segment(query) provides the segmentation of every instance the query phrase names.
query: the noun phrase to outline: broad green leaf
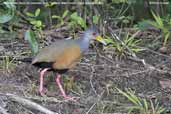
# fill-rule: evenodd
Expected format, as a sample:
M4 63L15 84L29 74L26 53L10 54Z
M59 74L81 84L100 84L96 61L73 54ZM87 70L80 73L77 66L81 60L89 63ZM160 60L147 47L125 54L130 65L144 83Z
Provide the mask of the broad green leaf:
M6 0L6 2L3 2L7 8L5 9L7 10L3 10L3 8L0 12L0 23L5 23L11 20L14 16L15 9L15 5L11 3L15 1L13 0Z
M78 12L73 12L75 13L71 14L71 18L74 19L76 19L74 18L78 16L77 13Z
M8 14L4 14L0 15L0 23L5 23L9 21L13 18L14 15Z
M77 21L79 25L85 29L86 27L86 23L81 17L79 18L78 16L78 21Z
M37 17L40 13L40 9L38 9L40 8L36 9L35 13L35 17Z
M32 20L29 22L33 25L36 25L37 21L36 20Z
M42 25L42 21L38 20L36 22L36 27L41 27Z
M77 24L78 24L85 29L86 27L87 29L86 23L84 19L82 17L78 16L77 12L74 12L71 16L71 20L73 21Z
M31 30L27 30L25 33L25 40L28 40L29 43L33 54L36 54L38 51L38 42L37 42L35 33Z
M67 10L63 13L62 18L65 18L67 15L69 11Z
M93 24L98 24L99 18L99 16L93 16Z
M33 27L39 27L37 28L42 27L43 27L42 22L41 20L32 20L29 22L33 25L35 26Z

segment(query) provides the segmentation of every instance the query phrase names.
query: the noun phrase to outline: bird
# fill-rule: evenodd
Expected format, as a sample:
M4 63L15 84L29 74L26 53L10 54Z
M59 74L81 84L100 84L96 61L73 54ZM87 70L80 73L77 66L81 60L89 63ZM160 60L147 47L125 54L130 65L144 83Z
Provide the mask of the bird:
M40 95L44 95L44 86L43 88L44 80L44 76L47 71L53 71L57 73L56 77L55 78L56 83L59 88L62 95L66 100L73 100L74 98L67 95L66 95L65 91L62 86L61 81L61 76L62 74L67 72L69 69L73 68L80 59L83 54L84 53L88 50L89 46L91 40L96 40L100 42L105 45L105 41L104 40L101 36L98 31L95 27L91 27L84 31L84 33L80 36L81 37L76 39L60 40L55 42L50 45L43 48L42 48L34 58L31 64L38 67L42 69L40 72L40 82L39 91Z

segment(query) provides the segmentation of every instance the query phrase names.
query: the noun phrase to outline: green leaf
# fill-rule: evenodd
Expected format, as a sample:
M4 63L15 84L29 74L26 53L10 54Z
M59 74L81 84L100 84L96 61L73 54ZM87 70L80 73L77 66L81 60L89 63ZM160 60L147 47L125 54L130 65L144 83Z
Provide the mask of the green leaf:
M29 22L33 25L36 25L37 21L36 20L32 20Z
M71 20L73 21L77 24L78 24L85 29L86 27L87 29L86 23L84 19L82 17L78 16L77 12L74 12L71 16Z
M148 104L146 99L143 99L144 104L144 108L147 112L148 110Z
M30 17L35 17L33 13L30 12L26 12L26 15Z
M42 21L38 20L36 22L36 27L41 27L42 25Z
M99 16L93 16L93 22L94 24L98 24L99 18Z
M35 34L32 30L27 30L25 33L25 40L29 40L28 41L31 47L32 53L35 54L38 52L38 43L36 39Z
M46 7L52 7L56 5L58 3L54 2L48 2L50 3L46 3L45 6Z
M78 18L78 24L85 29L86 29L86 23L82 18Z
M54 18L59 19L62 17L56 15L52 15L52 18L56 19Z
M37 28L42 27L43 27L42 22L41 20L31 20L30 23L36 27L39 27Z
M158 28L163 28L164 26L163 21L158 14L156 15L152 10L152 14L155 20L158 25Z
M169 32L165 34L163 46L167 46L166 45L168 41L169 35L170 37L170 32Z
M113 38L106 38L108 39L104 39L107 44L113 44L115 42L111 39Z
M13 18L14 15L8 14L4 14L0 15L0 23L5 23L9 21Z
M13 0L6 0L6 2L3 2L7 8L4 9L6 10L1 9L0 12L0 23L5 23L9 21L14 17L15 9L15 5L11 3L15 1Z
M139 105L137 103L130 95L125 92L124 92L121 90L117 88L116 88L119 92L120 93L124 96L126 97L132 102L137 105Z
M78 12L73 12L75 13L71 14L71 18L73 19L78 16L77 13Z
M69 11L67 10L63 13L62 18L65 18L67 15Z
M38 7L35 12L35 17L37 17L40 13L40 9Z
M15 0L6 0L6 2L2 2L6 5L7 8L15 10L14 9L16 8L15 5L14 3L13 5L14 1Z
M131 22L127 19L125 19L124 18L123 23L127 24Z

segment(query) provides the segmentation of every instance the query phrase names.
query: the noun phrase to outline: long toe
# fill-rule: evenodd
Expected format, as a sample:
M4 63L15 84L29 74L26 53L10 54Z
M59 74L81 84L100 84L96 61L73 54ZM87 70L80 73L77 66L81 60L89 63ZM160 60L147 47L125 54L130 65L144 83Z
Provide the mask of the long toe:
M47 89L45 88L41 89L43 90L39 90L40 95L43 96L44 96L47 91Z

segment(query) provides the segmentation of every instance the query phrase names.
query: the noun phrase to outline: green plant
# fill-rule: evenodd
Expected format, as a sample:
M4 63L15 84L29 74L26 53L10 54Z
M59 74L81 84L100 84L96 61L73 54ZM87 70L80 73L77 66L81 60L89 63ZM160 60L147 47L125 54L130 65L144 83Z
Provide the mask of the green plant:
M14 4L11 3L15 1L13 0L5 0L7 1L3 2L2 7L0 9L0 23L5 23L9 21L14 17L15 11L16 8Z
M55 2L46 2L45 5L45 7L49 7L49 8L54 6L58 4Z
M82 17L78 16L77 12L75 12L71 14L70 17L70 21L69 25L73 28L77 28L75 27L78 26L78 25L85 29L87 28L86 22Z
M61 15L63 16L53 15L52 18L55 19L59 19L60 23L56 25L58 26L56 27L59 27L65 24L64 18L68 15L69 11L67 10Z
M94 25L98 24L98 23L100 16L95 15L94 17L93 15L93 24L96 24Z
M132 52L136 53L141 51L143 50L137 47L141 42L141 40L137 40L134 38L136 33L130 37L129 32L124 39L123 37L123 39L122 43L117 41L115 41L111 38L109 36L106 40L105 38L105 42L108 44L110 44L116 49L116 53L117 52L119 56L122 56L126 54L127 52L128 47Z
M34 13L28 12L26 12L26 14L29 18L30 24L34 25L33 26L33 29L39 30L43 30L41 29L45 26L43 25L41 20L37 19L40 14L40 10L41 11L39 8L37 9L36 10Z
M11 60L9 56L4 56L3 61L3 65L2 65L4 70L8 72L9 70L13 68L15 64L14 63L14 58L12 59Z
M34 13L28 12L26 12L26 14L29 18L30 24L34 25L33 26L33 28L35 31L30 30L32 29L28 29L25 33L25 40L28 40L29 43L33 54L35 55L38 51L38 43L36 39L36 35L38 36L42 36L42 29L44 26L42 23L42 21L38 19L38 18L40 14L41 11L38 7Z
M134 106L130 106L128 110L128 114L133 113L131 112L136 112L137 110L138 114L160 114L165 111L165 107L164 109L161 105L160 107L158 100L157 102L157 98L154 103L152 100L148 101L144 98L137 97L135 94L136 93L131 90L128 90L125 92L117 88L116 88L119 92L120 93L128 99L133 105Z
M145 30L150 27L149 20L143 20L134 25L134 28L137 29L141 30Z
M155 20L156 21L149 21L149 25L150 24L159 29L160 29L164 37L163 47L164 45L165 47L171 34L171 30L170 32L171 26L170 28L171 24L171 18L165 19L161 18L158 14L155 14L152 10L152 14Z
M117 23L121 23L121 26L125 25L130 24L133 19L133 17L131 16L126 16L122 15L124 16L120 16L115 19L119 22Z
M37 42L35 33L31 30L27 30L25 33L25 40L28 40L29 43L33 54L37 54L38 50L38 42Z

